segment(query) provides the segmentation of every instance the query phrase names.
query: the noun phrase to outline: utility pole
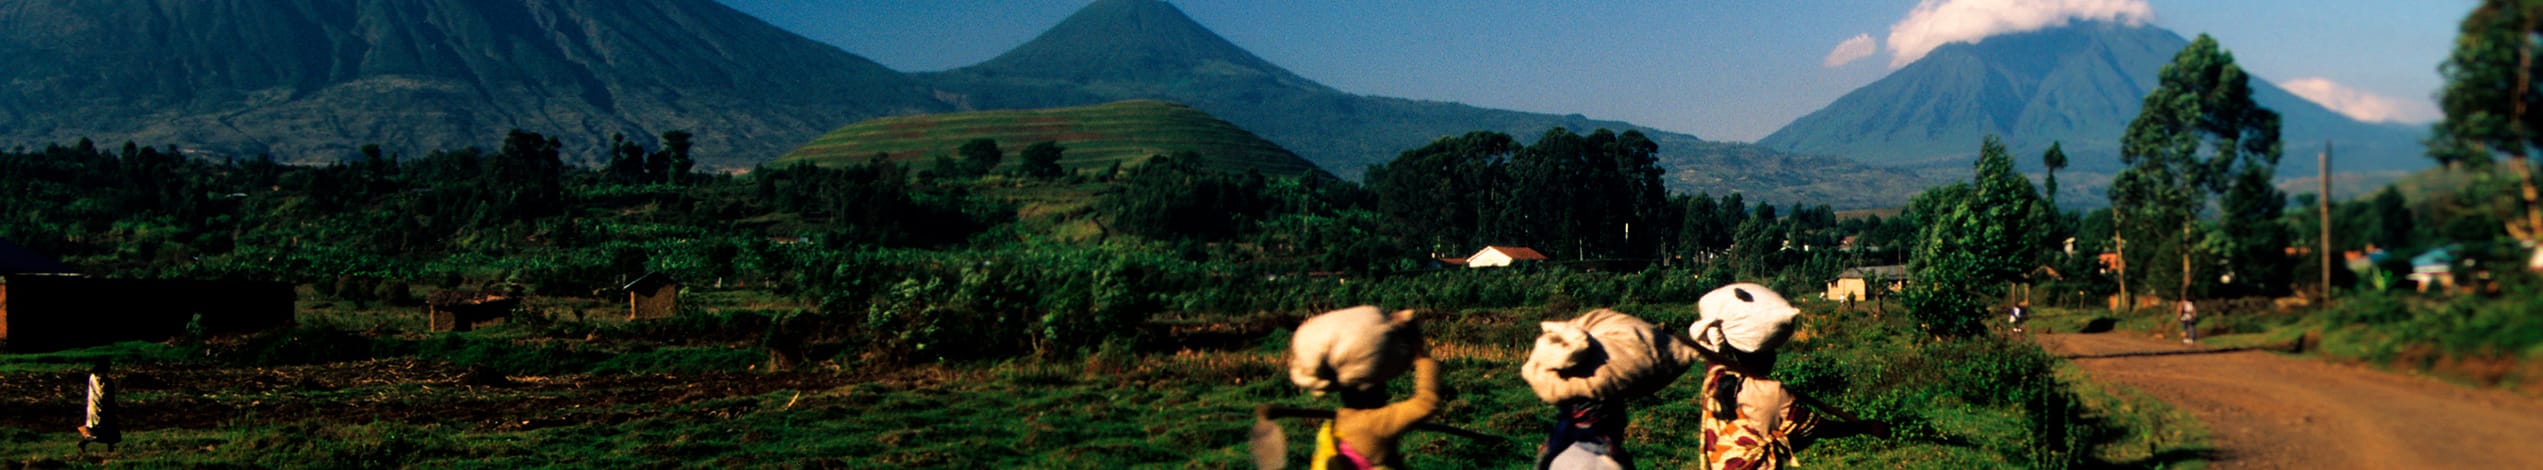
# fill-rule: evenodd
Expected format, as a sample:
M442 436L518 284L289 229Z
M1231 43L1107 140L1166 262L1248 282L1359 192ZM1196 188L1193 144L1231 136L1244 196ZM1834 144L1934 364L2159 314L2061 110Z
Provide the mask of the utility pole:
M2318 156L2318 162L2320 183L2318 196L2320 228L2319 234L2320 252L2321 300L2326 304L2330 299L2332 290L2331 277L2333 245L2331 236L2330 193L2331 166L2330 157L2332 150L2332 143L2327 139L2323 150Z

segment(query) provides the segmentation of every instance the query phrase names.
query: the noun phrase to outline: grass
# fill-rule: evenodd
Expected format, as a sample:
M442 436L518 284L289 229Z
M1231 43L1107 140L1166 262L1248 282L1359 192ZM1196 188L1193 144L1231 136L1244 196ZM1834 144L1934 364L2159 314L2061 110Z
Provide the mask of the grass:
M0 356L0 378L63 379L87 357L115 356L143 365L141 373L166 384L127 391L131 439L113 456L79 457L67 435L38 424L0 426L0 460L46 465L173 467L655 467L669 465L733 467L936 467L975 468L1250 467L1245 438L1256 404L1329 409L1335 403L1305 395L1287 382L1280 360L1287 336L1275 328L1232 341L1115 343L1076 355L876 367L844 354L792 373L756 373L762 354L749 344L759 310L699 313L667 322L629 323L568 317L516 322L470 333L369 336L321 327L189 346L131 343L44 355ZM1903 316L1840 311L1814 303L1778 374L1801 390L1854 412L1893 423L1894 437L1825 439L1803 449L1803 462L1812 466L1944 468L2091 465L2162 468L2196 455L2204 437L2188 421L2139 394L2093 386L2030 346L1991 338L1944 340L1921 337ZM1551 414L1515 374L1540 320L1571 316L1577 309L1527 308L1435 313L1425 321L1450 392L1437 421L1507 437L1486 442L1417 432L1403 442L1414 468L1519 468L1528 465ZM1661 469L1695 462L1700 407L1692 376L1634 405L1630 447L1644 465ZM1668 324L1685 324L1693 309L1683 304L1622 305L1621 310ZM1316 422L1287 420L1293 464L1303 462ZM726 293L698 297L733 304L764 302L762 295ZM501 374L493 386L467 382L480 368ZM31 409L74 405L21 396ZM183 426L138 425L154 419Z
M2073 364L2059 364L2056 375L2076 394L2082 407L2089 411L2086 418L2097 421L2094 450L2090 458L2093 467L2114 468L2152 468L2197 469L2206 467L2215 453L2209 432L2195 417L2140 391L2121 385L2094 382Z

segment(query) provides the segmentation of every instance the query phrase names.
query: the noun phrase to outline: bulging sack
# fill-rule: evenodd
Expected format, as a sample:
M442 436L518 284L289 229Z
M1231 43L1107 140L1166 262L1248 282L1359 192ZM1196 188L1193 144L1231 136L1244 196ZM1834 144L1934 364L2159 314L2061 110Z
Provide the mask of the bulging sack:
M1389 314L1374 306L1359 306L1320 314L1303 322L1292 336L1290 347L1290 377L1295 384L1318 396L1331 391L1362 390L1381 385L1409 370L1417 351L1422 348L1422 339L1410 309Z
M1735 283L1717 289L1698 299L1699 319L1689 328L1691 336L1706 350L1720 351L1724 343L1734 350L1749 353L1767 353L1778 347L1790 337L1795 327L1794 320L1799 312L1780 294L1761 285L1750 283Z
M1633 316L1607 309L1598 309L1567 321L1550 321L1540 323L1543 330L1521 372L1521 377L1530 384L1540 399L1550 404L1572 399L1611 400L1647 396L1668 385L1700 359L1684 344L1660 327Z

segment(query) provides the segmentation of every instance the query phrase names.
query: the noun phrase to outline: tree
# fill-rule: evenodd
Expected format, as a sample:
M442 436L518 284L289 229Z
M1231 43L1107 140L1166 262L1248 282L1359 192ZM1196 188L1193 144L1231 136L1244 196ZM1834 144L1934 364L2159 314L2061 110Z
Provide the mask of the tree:
M2447 83L2439 95L2445 118L2434 125L2429 155L2448 165L2467 164L2478 167L2490 166L2494 152L2506 154L2508 171L2518 184L2524 215L2510 225L2510 233L2521 241L2531 242L2543 236L2543 207L2538 207L2538 195L2528 155L2543 142L2543 118L2528 111L2543 101L2543 94L2532 86L2538 33L2543 31L2543 4L2529 1L2487 0L2464 19L2452 54L2439 68Z
M1003 153L999 148L996 142L990 139L981 138L968 141L960 146L957 152L961 157L968 176L978 176L987 174L996 166L1003 157Z
M2046 170L2041 192L2048 206L2054 209L2059 187L2055 176L2056 172L2068 166L2068 159L2062 148L2062 142L2052 142L2052 146L2044 152L2042 159Z
M1365 176L1367 187L1377 198L1376 211L1388 219L1382 227L1398 240L1433 251L1451 253L1474 249L1480 244L1509 242L1489 233L1492 217L1501 213L1507 190L1505 168L1509 160L1521 147L1513 137L1498 132L1476 131L1461 136L1440 138L1420 148L1404 152L1387 164L1370 166Z
M2129 166L2114 178L2111 194L2116 220L2120 221L2123 256L2132 242L2151 244L2177 255L2181 264L2178 295L2188 297L2195 271L2194 254L2201 249L2198 220L2211 194L2224 193L2227 211L2259 210L2263 206L2283 207L2283 193L2259 190L2273 174L2280 155L2278 114L2254 102L2248 77L2214 39L2202 33L2159 72L2159 86L2144 98L2141 114L2130 123L2122 142L2122 163ZM2267 234L2241 234L2226 232L2218 235L2245 241L2241 245L2267 244ZM2237 267L2227 269L2251 272L2272 267ZM2128 265L2144 266L2132 259Z
M1056 178L1064 174L1064 170L1059 164L1065 149L1052 141L1042 141L1030 145L1021 152L1022 165L1021 172L1027 177L1043 179Z
M1961 276L1983 297L1992 297L2003 286L2022 279L2029 269L2038 265L2038 255L2043 244L2037 207L2042 203L2036 189L2024 178L2013 170L2013 160L1996 136L1990 135L1983 140L1979 159L1974 164L1974 179L1961 196L1927 202L1929 213L1938 216L1927 223L1912 261L1920 280L1937 269L1964 269L1970 271ZM1954 256L1967 258L1953 263L1940 263L1935 261Z

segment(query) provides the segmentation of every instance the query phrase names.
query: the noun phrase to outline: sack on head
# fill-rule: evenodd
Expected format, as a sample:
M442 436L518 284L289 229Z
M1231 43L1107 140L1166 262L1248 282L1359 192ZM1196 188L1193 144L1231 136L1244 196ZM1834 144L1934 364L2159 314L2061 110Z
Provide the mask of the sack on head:
M1790 305L1783 296L1761 285L1750 283L1736 283L1719 288L1703 296L1698 302L1699 318L1688 330L1701 348L1721 352L1724 345L1739 352L1760 354L1772 352L1790 337L1794 329L1794 320L1800 311Z
M1664 329L1633 316L1601 308L1567 321L1550 321L1541 323L1542 334L1538 337L1528 360L1522 367L1521 376L1547 404L1573 399L1609 400L1633 398L1648 395L1671 382L1695 361L1692 355L1681 352L1682 345Z
M1290 347L1290 377L1295 384L1318 396L1339 390L1363 390L1383 384L1409 370L1416 352L1422 348L1422 339L1411 309L1388 314L1373 306L1359 306L1320 314L1303 322L1292 336Z

